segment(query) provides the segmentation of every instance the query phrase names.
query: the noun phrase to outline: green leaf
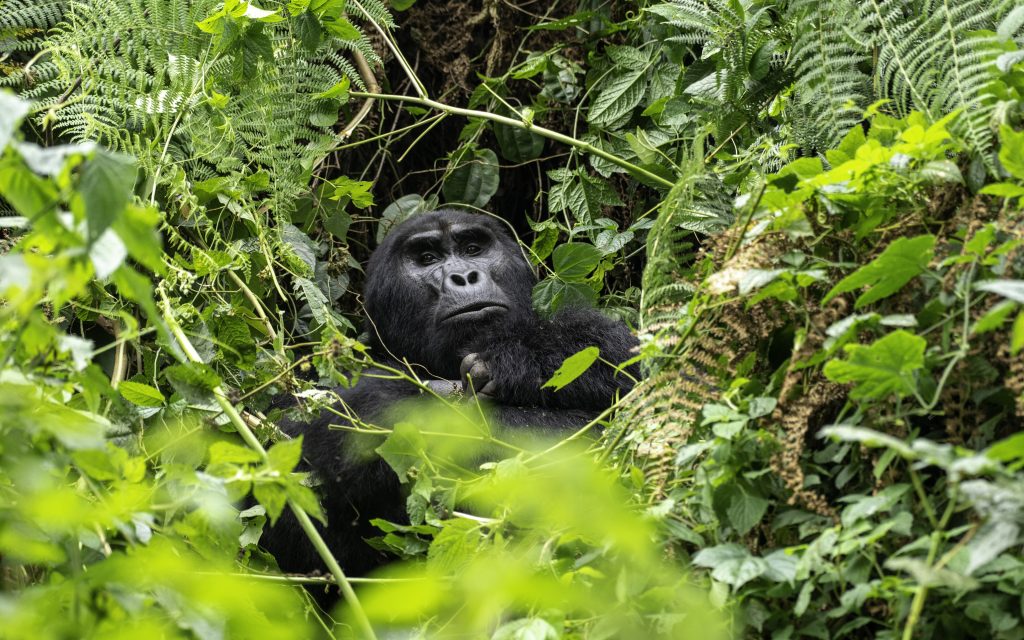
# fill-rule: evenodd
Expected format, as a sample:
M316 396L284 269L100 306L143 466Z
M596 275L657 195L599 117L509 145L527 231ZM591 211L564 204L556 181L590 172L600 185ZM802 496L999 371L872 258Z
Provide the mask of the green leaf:
M499 183L499 167L496 154L489 149L478 149L467 155L468 159L461 161L444 182L442 190L446 200L450 203L459 203L481 208L485 206L497 191Z
M212 390L220 384L220 378L212 368L207 365L198 363L173 365L164 369L164 375L179 394L189 403L200 404L207 402L212 394Z
M1001 146L998 156L1001 164L1010 174L1019 180L1024 180L1024 132L1017 132L1007 125L1003 124L1000 128Z
M755 493L741 482L730 482L715 489L713 500L716 512L725 516L725 520L735 529L738 535L744 535L760 522L768 508L768 501L763 497Z
M292 472L298 464L301 458L302 452L302 436L289 440L283 440L278 442L269 449L267 453L269 466L275 470L283 474L288 474Z
M1024 196L1024 187L1010 183L1003 182L988 185L979 190L979 193L983 194L1009 198Z
M85 213L88 224L88 235L90 242L95 241L123 212L131 197L136 178L136 165L134 160L128 156L99 149L92 158L85 163L79 187L85 208Z
M258 463L262 460L260 454L250 448L229 442L223 441L219 441L212 444L209 448L209 465L224 464L253 464Z
M601 251L592 245L583 243L567 243L555 247L553 254L553 264L554 270L558 277L567 282L581 282L599 266L602 255Z
M279 484L271 482L259 482L254 485L253 490L253 494L256 499L266 510L272 524L276 523L287 503L288 497L284 488Z
M162 393L152 386L141 383L130 381L123 381L118 385L118 390L125 399L136 405L146 407L161 407L166 403L166 399Z
M640 104L646 90L645 76L647 72L643 67L618 74L612 74L607 82L602 85L591 105L586 119L590 124L600 127L612 125L618 120L629 113Z
M745 547L731 543L703 549L695 555L693 561L695 565L712 569L712 577L717 581L726 583L738 588L768 571L768 565L763 559L752 556Z
M1011 355L1016 355L1024 346L1024 311L1021 311L1016 317L1012 327L1011 336L1011 343L1010 347Z
M599 357L600 351L597 346L589 346L565 359L562 364L554 373L550 379L543 384L541 388L553 387L556 392L575 380L590 368Z
M495 123L493 127L494 134L499 146L502 156L507 160L514 163L522 163L535 159L540 156L543 151L545 144L544 138L521 127Z
M323 20L322 24L328 32L342 40L349 41L354 41L359 39L362 35L360 31L350 22L344 17L339 16L337 17Z
M425 441L417 428L409 423L402 422L395 425L393 431L376 451L394 470L403 484L409 480L408 472L421 461L426 447Z
M1008 437L993 444L985 453L989 458L1002 462L1012 462L1024 458L1024 431Z
M0 91L0 153L1 155L13 138L14 134L18 129L22 120L29 110L29 104L6 90Z
M867 286L871 287L856 300L854 308L860 308L895 293L913 278L925 271L933 255L935 236L923 235L911 238L899 238L887 247L877 258L840 281L825 297L821 303L824 304L837 295Z
M587 284L578 282L566 282L556 277L550 277L536 284L532 293L532 305L537 312L545 316L550 316L562 309L575 307L590 308L596 304L598 297L597 292Z
M824 368L825 375L831 380L855 385L849 396L854 399L873 398L883 398L893 394L902 397L913 394L916 389L916 382L913 374L924 366L924 354L927 343L925 339L904 330L897 330L868 346L855 344L846 346L845 350L849 356L848 360L831 360Z
M994 293L1019 303L1024 303L1024 280L989 280L978 282L974 284L974 288L978 290Z

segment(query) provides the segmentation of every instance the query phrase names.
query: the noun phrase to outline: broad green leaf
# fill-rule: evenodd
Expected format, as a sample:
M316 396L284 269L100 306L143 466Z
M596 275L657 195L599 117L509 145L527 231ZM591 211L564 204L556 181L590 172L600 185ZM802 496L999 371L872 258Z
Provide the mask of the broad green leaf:
M119 384L118 389L119 393L127 400L135 405L147 407L162 407L166 402L166 398L161 392L152 386L137 382L129 381L124 381Z
M855 383L850 395L852 399L883 398L893 394L903 397L913 394L916 389L915 372L924 366L924 354L927 343L924 338L903 330L897 330L868 346L856 344L843 348L850 357L846 360L830 360L824 368L824 374L831 380L843 383Z
M731 543L703 549L697 553L693 561L695 565L712 569L712 578L738 588L768 571L768 564L762 559L751 555L748 549L742 546Z
M220 384L220 378L212 368L207 365L198 363L173 365L164 369L164 375L178 393L190 403L202 404L210 398L213 389Z
M1017 460L1024 459L1024 432L1020 432L1008 437L997 442L987 449L985 453L989 458L1003 462L1012 462Z
M1009 198L1014 197L1019 197L1024 196L1024 187L1010 183L1004 182L987 185L978 191L983 194Z
M646 88L645 78L646 70L642 68L627 71L617 74L612 74L609 79L601 88L591 104L586 120L591 124L599 127L611 125L637 107L643 98Z
M29 110L29 104L5 89L0 91L0 153L1 155L13 138L14 134L18 129L22 120Z
M602 256L601 251L592 245L583 243L567 243L555 247L553 254L553 264L554 270L558 277L567 282L581 282L598 267Z
M867 286L870 288L858 297L855 303L855 308L860 308L893 294L913 278L925 271L933 255L935 236L924 235L911 238L899 238L892 243L875 259L840 281L825 297L822 302L824 304L837 295Z
M597 292L587 284L578 282L566 282L556 277L550 277L538 283L534 288L532 294L532 305L537 312L545 316L550 316L562 309L575 307L590 308L596 304L598 297Z
M268 516L272 524L276 523L287 503L288 496L284 487L277 483L271 482L257 482L253 487L253 494L256 499L266 510Z
M438 204L436 196L425 198L418 194L413 193L401 197L386 207L380 216L376 236L378 244L382 242L391 229L405 220L417 214L433 210Z
M989 280L975 283L974 288L979 290L997 294L1019 303L1024 303L1024 280Z
M307 474L293 474L284 479L284 483L286 494L289 499L293 501L296 506L300 508L310 516L326 525L326 518L316 494L309 488L300 483L300 479Z
M553 387L557 392L588 370L598 358L600 353L599 347L590 346L566 358L561 365L554 373L551 378L544 383L541 388Z
M85 207L85 213L88 224L88 234L90 242L97 240L101 235L123 212L131 197L136 178L136 165L134 160L127 156L99 149L92 158L85 163L79 187Z
M289 440L282 440L273 445L267 452L269 466L273 469L283 474L287 474L292 472L298 464L301 458L302 450L302 436Z
M481 208L485 206L497 191L499 183L499 167L496 154L489 149L477 149L465 157L446 179L442 188L445 199L450 203L459 203Z
M993 307L977 320L972 329L973 333L978 334L982 334L1001 327L1005 321L1017 307L1019 304L1011 300L1004 300Z
M222 464L255 464L261 462L261 457L259 453L248 447L224 441L219 441L212 444L209 448L209 465Z
M358 40L362 35L360 31L350 22L344 17L339 16L332 18L326 19L322 21L323 26L328 32L342 40L351 41Z
M544 138L521 127L495 123L493 127L494 134L499 146L502 156L507 160L514 163L521 163L538 158L543 151L545 144Z
M744 535L760 522L768 508L768 501L761 496L756 494L748 487L736 482L731 482L717 488L714 493L714 504L716 512L720 513L739 535Z
M383 444L374 449L394 470L403 484L409 480L408 472L420 462L427 446L419 431L413 424L403 422L395 424L392 432L387 438Z
M1010 174L1019 180L1024 180L1024 132L1018 132L1006 124L1000 126L1001 147L998 156L1001 164Z
M34 174L17 158L0 156L0 195L23 216L33 219L55 208L58 201L56 189L52 182L45 180Z

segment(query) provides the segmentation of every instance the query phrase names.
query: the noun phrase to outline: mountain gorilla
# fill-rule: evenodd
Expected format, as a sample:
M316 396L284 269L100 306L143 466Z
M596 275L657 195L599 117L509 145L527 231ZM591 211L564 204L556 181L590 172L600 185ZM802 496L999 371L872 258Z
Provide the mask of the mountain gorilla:
M460 380L492 407L495 422L508 429L535 427L545 431L568 430L585 425L633 385L635 366L618 373L613 367L631 358L636 341L625 325L592 310L570 308L545 321L532 311L531 294L536 278L522 251L500 223L487 216L451 210L441 210L415 216L396 227L370 257L365 292L370 347L376 361L395 367L415 366L417 375L437 391L461 389ZM292 436L303 436L303 467L319 478L322 504L330 525L319 530L346 573L359 576L379 565L386 559L363 541L380 533L368 522L375 517L395 522L408 521L398 477L382 459L360 455L380 444L381 438L327 428L347 421L326 410L311 423L285 422L281 428ZM377 422L395 404L423 393L420 388L406 381L363 376L353 388L338 390L344 406L337 413L353 412L363 422ZM285 572L306 573L323 568L323 563L293 517L287 510L275 526L265 533L263 543ZM601 360L558 392L540 388L567 357L589 346L598 346Z

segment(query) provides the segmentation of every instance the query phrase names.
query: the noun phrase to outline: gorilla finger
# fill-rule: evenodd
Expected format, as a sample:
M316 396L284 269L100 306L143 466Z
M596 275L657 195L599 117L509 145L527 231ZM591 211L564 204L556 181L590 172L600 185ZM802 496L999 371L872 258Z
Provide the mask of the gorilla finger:
M473 367L480 359L479 353L470 353L463 358L460 365L460 379L465 381L470 372Z
M495 381L491 380L486 383L476 394L488 397L495 397L497 390L497 386Z

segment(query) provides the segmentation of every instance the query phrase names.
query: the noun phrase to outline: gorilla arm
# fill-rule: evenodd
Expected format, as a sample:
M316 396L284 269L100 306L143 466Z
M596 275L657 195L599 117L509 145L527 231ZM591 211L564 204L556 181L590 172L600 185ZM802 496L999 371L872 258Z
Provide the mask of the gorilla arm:
M614 367L630 359L638 341L621 322L612 320L593 310L572 309L561 312L549 321L534 317L527 325L520 324L495 331L484 348L463 358L462 370L476 391L506 407L538 408L552 410L574 410L596 414L610 406L618 393L624 393L631 389L638 374L635 364L618 373ZM575 380L558 391L541 388L566 358L590 346L598 346L600 359Z

